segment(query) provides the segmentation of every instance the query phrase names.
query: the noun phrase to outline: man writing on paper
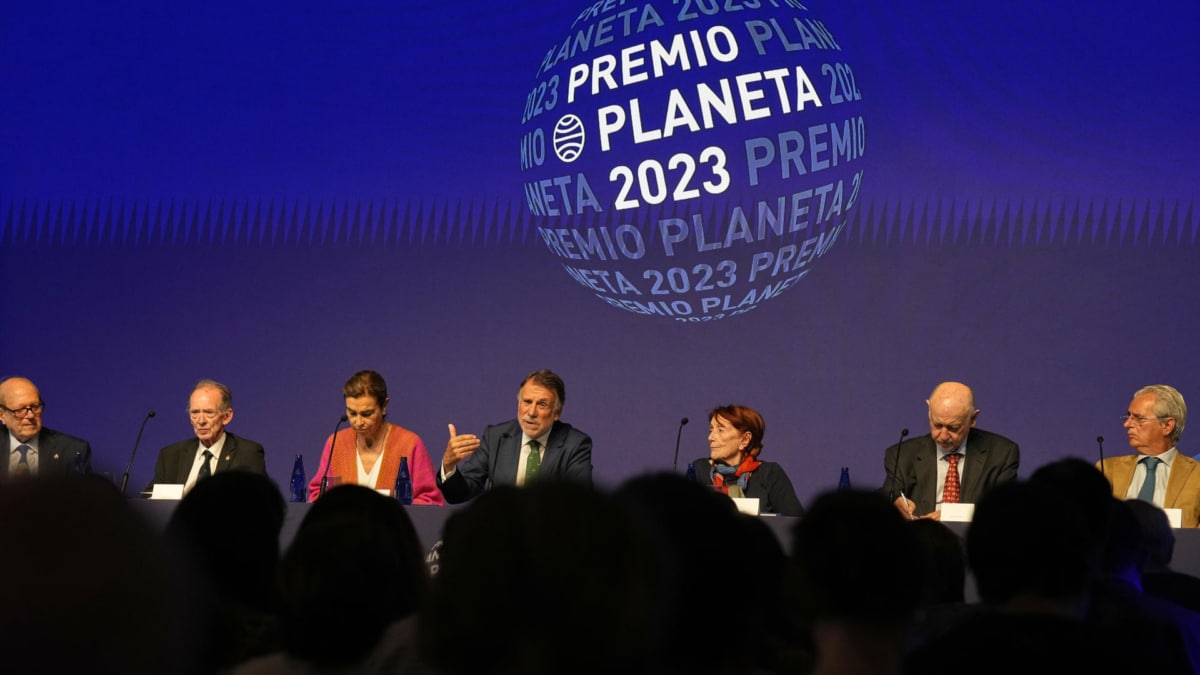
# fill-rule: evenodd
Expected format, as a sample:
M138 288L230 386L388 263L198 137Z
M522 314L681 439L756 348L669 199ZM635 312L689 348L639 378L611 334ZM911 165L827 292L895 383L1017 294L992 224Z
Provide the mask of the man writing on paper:
M1016 479L1019 466L1019 446L1008 438L974 427L979 414L971 388L959 382L943 382L936 387L926 402L931 433L888 448L885 452L886 481L879 492L895 496L895 506L908 518L925 517L939 520L942 503L975 503L993 486Z
M1178 452L1176 444L1185 427L1187 411L1184 398L1174 387L1159 384L1144 387L1136 392L1122 420L1131 446L1137 453L1113 458L1104 462L1103 471L1113 488L1113 495L1119 499L1141 499L1160 507L1181 509L1182 527L1195 528L1200 524L1200 463Z

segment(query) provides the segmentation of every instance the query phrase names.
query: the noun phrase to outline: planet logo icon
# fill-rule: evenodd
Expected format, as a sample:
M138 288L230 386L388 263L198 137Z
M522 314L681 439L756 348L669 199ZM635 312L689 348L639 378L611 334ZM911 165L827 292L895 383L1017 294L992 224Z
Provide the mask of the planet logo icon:
M555 153L560 160L566 163L572 162L580 156L584 146L586 134L584 125L580 117L574 114L568 114L559 119L554 128L552 140Z

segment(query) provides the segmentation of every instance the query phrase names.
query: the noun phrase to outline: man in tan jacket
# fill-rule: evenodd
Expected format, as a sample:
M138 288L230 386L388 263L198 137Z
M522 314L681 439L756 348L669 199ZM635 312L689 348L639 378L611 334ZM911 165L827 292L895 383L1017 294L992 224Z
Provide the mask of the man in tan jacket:
M1176 444L1185 427L1187 410L1183 397L1175 388L1165 385L1153 385L1137 390L1123 419L1123 427L1136 454L1115 457L1104 462L1103 471L1113 487L1113 495L1119 499L1141 499L1160 507L1182 509L1182 527L1194 528L1200 525L1200 463L1179 452Z

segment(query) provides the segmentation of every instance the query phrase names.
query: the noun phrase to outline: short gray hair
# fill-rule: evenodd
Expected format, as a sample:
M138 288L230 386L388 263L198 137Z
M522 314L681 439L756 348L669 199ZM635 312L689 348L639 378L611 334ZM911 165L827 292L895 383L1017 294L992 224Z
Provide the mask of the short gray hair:
M201 388L210 387L216 388L221 393L221 410L224 411L232 409L232 396L231 391L226 385L210 379L201 379L194 385L192 393Z
M1180 392L1169 385L1158 384L1144 387L1135 392L1134 398L1147 394L1153 394L1156 398L1154 407L1155 413L1158 417L1169 417L1174 419L1176 423L1171 435L1171 441L1177 442L1183 431L1186 423L1187 409L1184 399Z

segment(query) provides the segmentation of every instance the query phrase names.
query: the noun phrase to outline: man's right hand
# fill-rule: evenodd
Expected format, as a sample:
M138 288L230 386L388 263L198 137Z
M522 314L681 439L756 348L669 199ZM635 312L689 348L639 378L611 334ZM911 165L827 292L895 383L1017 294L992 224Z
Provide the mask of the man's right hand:
M905 518L911 520L916 518L915 513L915 503L901 495L893 503Z
M449 438L442 460L442 470L444 475L453 472L458 463L470 456L480 447L481 442L475 434L457 434L454 424L448 424Z

